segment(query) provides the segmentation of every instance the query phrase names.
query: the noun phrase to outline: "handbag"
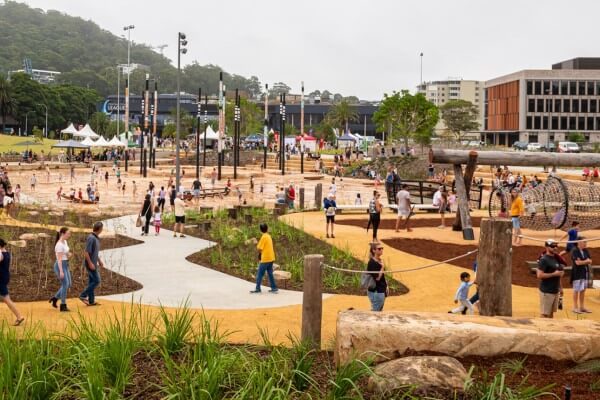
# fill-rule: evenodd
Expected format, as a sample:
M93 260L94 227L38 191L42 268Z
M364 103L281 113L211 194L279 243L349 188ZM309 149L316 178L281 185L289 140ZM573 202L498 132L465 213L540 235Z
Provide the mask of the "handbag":
M373 290L376 286L376 282L371 273L362 273L361 278L360 285L362 289Z
M142 226L142 220L140 215L138 215L136 221L136 227L138 227L138 228Z

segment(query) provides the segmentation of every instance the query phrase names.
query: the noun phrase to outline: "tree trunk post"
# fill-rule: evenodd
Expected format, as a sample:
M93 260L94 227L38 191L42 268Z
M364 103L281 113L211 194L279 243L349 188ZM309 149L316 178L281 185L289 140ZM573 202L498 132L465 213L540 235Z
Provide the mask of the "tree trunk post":
M471 183L472 183L474 173L476 169L477 161L477 152L471 151L469 154L469 158L465 170L464 181L467 194L467 197L470 198ZM458 231L462 230L461 214L457 211L454 223L452 227L452 231Z
M301 339L303 341L309 342L311 347L316 349L320 349L321 343L322 305L322 264L325 256L313 254L304 256L304 273L303 296L302 310Z
M299 207L302 211L304 209L305 199L305 187L304 189L303 187L299 189Z
M478 257L477 280L480 297L480 314L487 316L512 316L512 225L509 219L483 219L481 224Z
M458 208L461 215L462 227L463 235L463 239L468 240L474 240L474 236L471 219L469 211L469 207L468 192L466 191L465 182L463 178L462 167L460 164L454 164L454 173L455 177L456 187L458 202Z
M322 185L323 184L319 183L315 186L315 206L317 210L320 210L323 199L322 198Z

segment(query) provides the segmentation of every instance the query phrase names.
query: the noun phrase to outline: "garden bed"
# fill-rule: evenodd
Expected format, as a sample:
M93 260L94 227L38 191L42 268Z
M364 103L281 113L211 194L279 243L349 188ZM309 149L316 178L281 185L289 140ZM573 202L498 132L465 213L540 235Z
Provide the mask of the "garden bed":
M462 255L470 251L477 249L477 245L466 245L438 242L430 240L397 238L395 239L384 239L383 242L391 247L404 252L435 261L441 261ZM544 249L540 246L526 246L512 247L512 284L528 287L539 287L539 281L526 264L527 261L536 261ZM449 264L461 267L471 269L476 258L476 254L455 260ZM588 248L591 258L600 260L600 248ZM572 287L567 276L562 280L564 287ZM597 270L595 273L595 279L600 279L600 274ZM430 251L433 247L437 250L434 252ZM568 264L571 264L570 260L567 260Z
M95 222L117 217L117 213L111 213L99 212L83 208L80 210L77 209L78 205L74 204L72 208L62 210L58 209L50 210L45 210L41 207L27 206L14 206L10 208L9 215L13 218L22 221L37 223L44 225L66 226L88 228L90 229Z
M46 300L52 296L60 286L53 270L53 265L55 261L54 245L55 241L55 231L46 229L17 227L5 225L0 225L0 237L7 241L16 240L23 234L30 233L36 234L43 233L48 234L47 238L39 237L35 239L26 241L26 247L7 246L12 255L11 268L11 279L9 285L10 297L16 301L33 301ZM87 285L87 272L83 267L83 254L88 233L72 232L71 237L68 241L73 255L69 263L72 276L72 286L69 293L70 297L77 296ZM142 288L141 284L120 274L104 268L99 268L102 280L101 284L96 290L96 295L107 295L131 292ZM102 238L101 243L101 249L113 249L137 244L142 242L125 236L117 235L113 238Z
M236 220L228 218L226 212L219 212L210 220L211 230L203 231L200 226L186 229L184 233L215 242L217 245L186 257L188 261L244 279L250 282L255 282L257 263L256 239L260 239L259 223L263 222L267 223L274 242L277 263L283 271L291 272L291 279L284 288L301 291L303 286L303 257L307 254L323 254L325 263L336 267L363 271L366 267L365 263L353 257L349 250L341 250L283 222L270 215L263 209L249 209L244 211L252 221L247 220L245 215L240 215ZM343 273L325 268L323 276L323 290L328 293L364 295L366 290L360 288L360 274ZM401 295L408 292L408 288L398 281L388 276L391 295ZM187 212L186 225L197 225L204 217L192 211ZM163 227L171 230L173 225L172 216L166 215L163 221Z
M312 350L294 339L290 347L272 344L264 333L262 345L235 345L226 343L227 336L220 332L217 324L185 308L170 313L161 308L158 315L148 315L134 305L131 311L107 320L104 324L93 323L80 315L72 320L59 340L53 340L37 328L26 327L18 339L6 326L0 328L0 358L3 362L0 386L3 397L17 393L24 399L41 399L52 398L71 399L88 398L141 399L148 400L169 398L176 399L383 399L368 389L368 380L372 373L372 364L355 361L335 367L332 352ZM572 399L595 400L600 393L600 360L578 365L569 361L556 361L548 358L512 354L506 356L491 358L474 357L458 359L470 374L465 393L428 393L428 398L464 400L495 399L529 399L561 398L566 384L572 387ZM386 398L413 400L424 398L415 387L404 387Z
M438 217L424 218L412 218L409 220L411 228L436 227L440 226L441 220L438 213ZM338 218L335 223L338 225L343 225L359 227L366 229L368 222L368 215L365 211L365 217L361 219L357 218L348 219ZM396 219L389 219L387 218L380 221L379 230L395 230ZM482 217L472 217L472 228L479 228L481 223ZM454 214L446 214L445 220L446 226L452 226L454 219ZM399 226L399 230L402 230L405 226L405 219L402 219Z

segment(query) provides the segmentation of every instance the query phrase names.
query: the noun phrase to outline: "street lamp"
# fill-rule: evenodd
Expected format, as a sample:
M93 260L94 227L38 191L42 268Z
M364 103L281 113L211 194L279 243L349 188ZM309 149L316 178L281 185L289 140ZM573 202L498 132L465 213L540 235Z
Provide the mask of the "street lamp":
M180 91L181 93L180 84L180 76L181 72L180 63L181 54L187 54L187 42L185 33L178 32L178 43L177 66L177 94L176 117L176 190L179 191L180 183Z
M124 26L123 30L127 32L128 38L127 62L127 77L125 91L125 112L126 116L125 121L125 129L127 138L128 138L129 126L129 91L130 69L131 69L130 64L130 59L131 37L130 39L131 30L135 28L135 25Z
M47 139L48 135L48 108L45 104L39 103L36 104L43 106L44 108L45 106L45 135L44 135Z

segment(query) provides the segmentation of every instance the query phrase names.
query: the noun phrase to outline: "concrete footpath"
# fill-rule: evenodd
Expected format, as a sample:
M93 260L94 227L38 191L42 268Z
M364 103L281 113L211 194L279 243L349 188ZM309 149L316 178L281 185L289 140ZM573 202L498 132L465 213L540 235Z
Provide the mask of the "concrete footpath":
M250 294L254 287L253 283L189 262L185 258L189 255L210 247L214 243L194 237L175 238L172 231L161 229L160 236L155 236L151 225L150 236L141 236L141 229L134 226L136 216L125 216L105 221L105 229L143 241L144 243L117 249L101 251L101 257L105 263L106 268L135 280L142 284L143 288L133 293L105 296L101 297L109 300L131 302L149 305L162 305L170 307L180 306L187 300L191 308L218 309L249 309L279 307L302 304L302 292L281 290L276 294L268 293L269 287L262 287L262 294Z

